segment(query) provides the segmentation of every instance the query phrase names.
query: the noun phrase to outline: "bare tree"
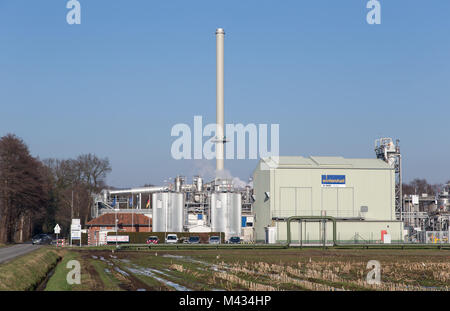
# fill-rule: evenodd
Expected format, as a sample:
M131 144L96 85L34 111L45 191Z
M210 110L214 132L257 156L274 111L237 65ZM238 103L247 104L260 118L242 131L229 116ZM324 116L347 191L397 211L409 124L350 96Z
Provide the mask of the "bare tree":
M80 218L84 224L89 220L92 203L92 195L105 186L105 180L107 173L111 172L111 167L107 158L100 158L93 154L83 154L74 159L47 159L43 161L51 171L54 178L54 184L58 207L56 212L55 217L59 223L63 224L66 229L69 226L72 218Z
M108 158L104 158L102 159L93 154L89 153L90 154L86 154L78 156L76 161L79 168L79 172L81 173L81 178L86 184L90 186L92 191L98 191L100 186L104 185L104 180L107 174L112 171Z
M441 185L435 184L433 185L428 183L426 179L421 179L417 178L412 181L408 183L403 184L403 193L407 195L411 195L415 194L419 195L426 194L430 195L434 195L438 192L441 187Z

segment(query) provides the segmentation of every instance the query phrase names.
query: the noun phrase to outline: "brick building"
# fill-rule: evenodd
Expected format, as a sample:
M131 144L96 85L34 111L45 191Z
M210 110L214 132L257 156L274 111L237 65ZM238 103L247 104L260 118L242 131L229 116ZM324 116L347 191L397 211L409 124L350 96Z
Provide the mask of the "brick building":
M128 213L107 213L89 221L86 225L88 232L88 245L103 245L107 243L107 236L108 232L115 232L115 222L117 216L117 228L118 232L152 232L152 219L142 214Z

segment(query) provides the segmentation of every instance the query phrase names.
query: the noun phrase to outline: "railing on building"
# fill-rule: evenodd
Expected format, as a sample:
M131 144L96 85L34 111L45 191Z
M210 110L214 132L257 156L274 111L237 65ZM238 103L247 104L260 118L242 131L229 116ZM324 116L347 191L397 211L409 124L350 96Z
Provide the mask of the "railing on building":
M324 215L323 211L319 210L283 210L281 211L272 211L272 218L284 218L294 216L330 216L336 218L364 218L365 214L358 211L348 210L325 210L326 215Z
M143 214L150 214L152 213L152 209L121 209L117 210L117 213L126 213ZM116 213L116 210L114 209L100 209L99 212L99 216L110 213Z

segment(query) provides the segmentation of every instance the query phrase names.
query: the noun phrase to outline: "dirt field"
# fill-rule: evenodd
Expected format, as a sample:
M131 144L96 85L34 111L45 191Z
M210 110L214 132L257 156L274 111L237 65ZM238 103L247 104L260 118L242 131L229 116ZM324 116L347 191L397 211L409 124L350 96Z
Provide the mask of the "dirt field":
M84 279L81 285L74 285L70 290L140 290L144 291L175 290L185 291L190 290L205 290L209 291L222 290L266 290L270 291L287 290L312 290L327 291L350 290L450 290L450 251L446 250L325 250L305 249L301 250L281 249L279 250L190 250L168 251L148 251L136 252L126 251L114 252L103 250L86 250L74 251L81 262ZM369 260L378 260L381 265L381 284L367 285L366 277L370 269L365 269Z

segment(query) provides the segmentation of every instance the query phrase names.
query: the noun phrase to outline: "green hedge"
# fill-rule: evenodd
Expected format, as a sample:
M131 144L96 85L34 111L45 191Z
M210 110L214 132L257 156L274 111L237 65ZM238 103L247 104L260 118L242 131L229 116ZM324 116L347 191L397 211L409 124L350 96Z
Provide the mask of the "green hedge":
M145 244L149 236L158 236L160 243L164 243L166 235L171 234L176 234L180 242L180 238L188 238L191 236L200 236L200 243L209 243L209 236L221 236L222 243L224 243L224 233L217 232L205 233L176 232L120 232L116 235L120 236L124 236L129 235L129 244ZM117 234L114 232L109 232L107 236L114 236Z
M86 233L81 233L81 241L82 245L88 245L88 234Z

